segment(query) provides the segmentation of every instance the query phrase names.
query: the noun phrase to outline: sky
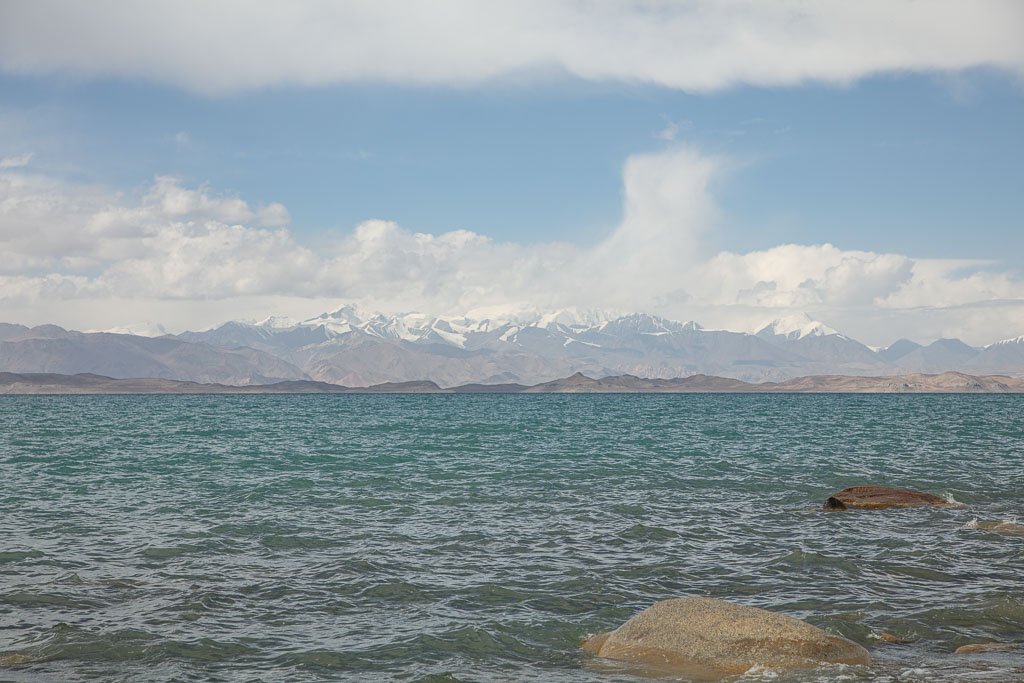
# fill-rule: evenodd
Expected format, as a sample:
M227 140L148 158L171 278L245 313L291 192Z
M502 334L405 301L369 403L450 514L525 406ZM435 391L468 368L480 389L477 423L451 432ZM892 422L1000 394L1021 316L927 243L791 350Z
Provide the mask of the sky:
M647 312L750 332L771 319L803 311L868 344L956 337L977 345L1024 333L1024 3L989 0L917 2L518 2L294 2L270 7L243 2L11 2L0 7L0 321L97 330L155 321L175 331L276 314L304 318L355 301L365 310L482 316L520 316L567 307Z

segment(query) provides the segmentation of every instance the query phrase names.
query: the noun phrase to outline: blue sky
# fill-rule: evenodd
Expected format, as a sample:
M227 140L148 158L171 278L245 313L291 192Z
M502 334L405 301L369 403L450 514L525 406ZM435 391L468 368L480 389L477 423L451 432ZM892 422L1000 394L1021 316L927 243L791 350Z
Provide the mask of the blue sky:
M870 343L957 336L978 344L1024 333L1024 4L1007 0L864 0L858 3L736 0L622 2L417 0L335 3L313 0L258 6L239 0L76 3L59 0L14 0L0 5L0 252L0 320L96 329L153 321L177 330L275 314L305 317L346 302L385 312L521 316L567 307L649 312L731 329L753 329L770 319L805 312Z
M675 139L733 159L737 165L715 190L723 213L715 247L736 250L762 249L784 242L830 242L840 247L904 253L922 257L1000 257L1009 249L1024 254L1024 138L1024 89L1016 79L981 70L952 79L916 74L878 76L849 86L816 85L778 89L742 87L710 95L694 95L653 87L590 84L566 80L537 87L491 85L480 89L341 85L315 89L286 87L212 97L159 86L108 79L83 83L57 77L0 79L3 109L29 119L31 143L7 138L4 153L36 151L35 166L79 180L131 190L145 188L156 175L174 175L191 184L284 203L291 211L295 232L312 237L325 230L347 230L370 217L394 220L411 229L432 232L461 228L482 232L500 240L594 242L612 230L621 217L621 166L629 154L665 148L659 134L676 127Z

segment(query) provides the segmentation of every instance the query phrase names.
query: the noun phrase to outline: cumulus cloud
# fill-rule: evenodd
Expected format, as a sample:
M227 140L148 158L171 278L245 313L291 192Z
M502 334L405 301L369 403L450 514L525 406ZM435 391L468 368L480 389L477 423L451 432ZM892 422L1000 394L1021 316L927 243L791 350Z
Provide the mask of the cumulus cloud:
M600 300L605 305L627 308L652 308L666 291L685 287L689 278L685 276L697 259L701 236L713 223L717 211L710 193L710 184L723 173L727 165L723 159L703 155L689 147L675 147L659 153L632 156L626 161L623 172L624 190L624 213L622 222L610 236L581 256L580 261L585 271L581 276L586 282L586 295Z
M899 290L912 280L914 260L902 255L838 249L831 245L797 245L789 244L762 251L739 254L724 251L702 265L700 282L714 283L715 289L701 290L702 300L727 305L732 304L786 308L797 308L823 305L838 306L876 305L883 298Z
M134 203L122 195L93 186L70 186L46 176L9 170L0 174L0 250L6 255L0 262L0 275L45 271L78 274L111 267L112 263L149 257L160 252L170 253L177 246L196 245L201 237L215 235L209 244L230 244L235 233L246 239L275 234L258 228L279 228L291 222L287 209L277 202L253 208L238 196L214 193L207 187L185 188L176 177L158 176L146 193Z
M0 317L19 322L55 322L89 328L123 325L137 319L156 320L177 328L211 324L227 318L283 313L299 316L315 314L346 299L372 310L460 314L470 311L514 314L569 306L648 311L733 329L752 329L765 320L799 309L870 343L886 343L899 336L955 335L977 344L1024 332L1024 281L983 261L917 259L907 255L841 249L832 245L787 245L746 253L723 252L707 257L702 246L717 217L712 187L726 175L729 162L683 146L632 157L623 166L623 221L608 235L593 245L509 243L464 229L438 234L416 233L387 220L368 220L331 244L313 250L288 229L288 209L277 203L253 205L239 197L203 186L190 188L174 177L157 177L146 191L131 197L94 187L67 184L14 167L0 174Z
M150 79L208 93L288 84L315 85L375 80L396 83L463 85L534 75L566 74L589 80L651 83L690 91L709 91L737 84L786 85L809 81L844 83L875 73L906 70L953 71L982 66L1024 72L1023 5L1015 0L876 0L803 2L799 0L712 0L580 3L573 0L523 0L514 3L467 0L364 0L342 3L308 0L259 5L258 11L246 1L159 0L142 3L120 0L73 3L56 0L12 0L0 5L0 67L11 73L53 73Z

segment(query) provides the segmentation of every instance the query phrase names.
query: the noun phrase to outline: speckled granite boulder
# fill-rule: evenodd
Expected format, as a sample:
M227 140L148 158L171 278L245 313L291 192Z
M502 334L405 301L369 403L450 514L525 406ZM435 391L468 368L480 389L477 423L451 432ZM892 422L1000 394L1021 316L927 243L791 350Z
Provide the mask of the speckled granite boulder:
M737 605L717 599L692 597L672 599L658 602L629 620L612 632L595 636L582 646L599 657L626 662L653 673L711 679L740 674L758 666L779 670L814 668L825 663L870 664L870 655L863 647L847 639L832 635L801 620L761 609Z

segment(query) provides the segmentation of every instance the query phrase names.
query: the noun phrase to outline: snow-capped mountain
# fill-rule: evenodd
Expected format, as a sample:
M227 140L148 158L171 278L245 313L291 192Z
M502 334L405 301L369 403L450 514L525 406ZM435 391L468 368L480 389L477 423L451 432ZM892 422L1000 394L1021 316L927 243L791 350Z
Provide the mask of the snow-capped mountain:
M131 335L145 337L160 337L170 333L162 324L146 321L133 324L99 330L88 330L85 332L101 332L114 334Z
M876 352L863 344L840 333L823 322L815 320L805 314L800 314L777 319L766 324L755 335L796 355L827 366L841 368L844 374L864 374L878 367L882 361Z
M180 338L226 347L248 346L274 354L301 368L314 379L352 385L428 378L442 385L506 382L539 383L580 371L595 376L627 373L646 377L669 378L704 373L751 380L782 379L812 372L847 368L850 372L885 371L885 365L868 351L870 358L846 365L834 361L826 368L817 358L822 355L837 356L839 351L826 353L820 349L837 343L861 350L867 349L821 323L802 319L793 331L781 324L772 328L783 332L773 336L704 329L695 321L681 322L643 313L617 315L603 311L570 309L522 317L485 318L429 316L417 313L365 316L353 306L344 307L291 325L230 322L212 330L184 333ZM808 339L826 339L825 343L807 343ZM788 347L796 344L805 349L802 353Z
M565 308L540 315L535 324L540 327L547 327L559 325L573 329L586 329L615 319L621 316L615 313L598 309Z
M989 345L980 350L965 366L975 372L1016 374L1015 368L1024 368L1024 335L1018 337L1002 340Z
M270 329L287 329L295 326L299 324L299 321L293 318L286 316L270 316L255 323L255 326Z
M989 345L984 348L1000 347L1004 346L1013 348L1017 346L1024 347L1024 335L1018 337L1001 340Z
M805 313L779 318L765 324L756 334L762 338L783 337L787 340L793 341L809 337L842 336L835 330L822 322L814 320Z
M1009 339L978 349L948 338L923 346L904 339L876 351L820 321L801 315L772 320L753 334L706 329L694 321L682 322L644 313L616 314L604 311L571 309L528 315L486 317L364 313L350 304L303 321L274 316L257 321L230 321L211 329L152 339L132 334L70 333L53 325L30 328L0 323L0 370L30 372L63 371L194 379L216 377L220 381L260 382L265 378L306 378L353 386L428 379L444 387L470 383L508 383L537 384L581 372L593 378L625 374L664 379L704 374L758 382L810 375L879 375L956 370L971 374L1024 374L1024 337ZM130 354L146 353L144 361L118 363L115 359L128 358Z

